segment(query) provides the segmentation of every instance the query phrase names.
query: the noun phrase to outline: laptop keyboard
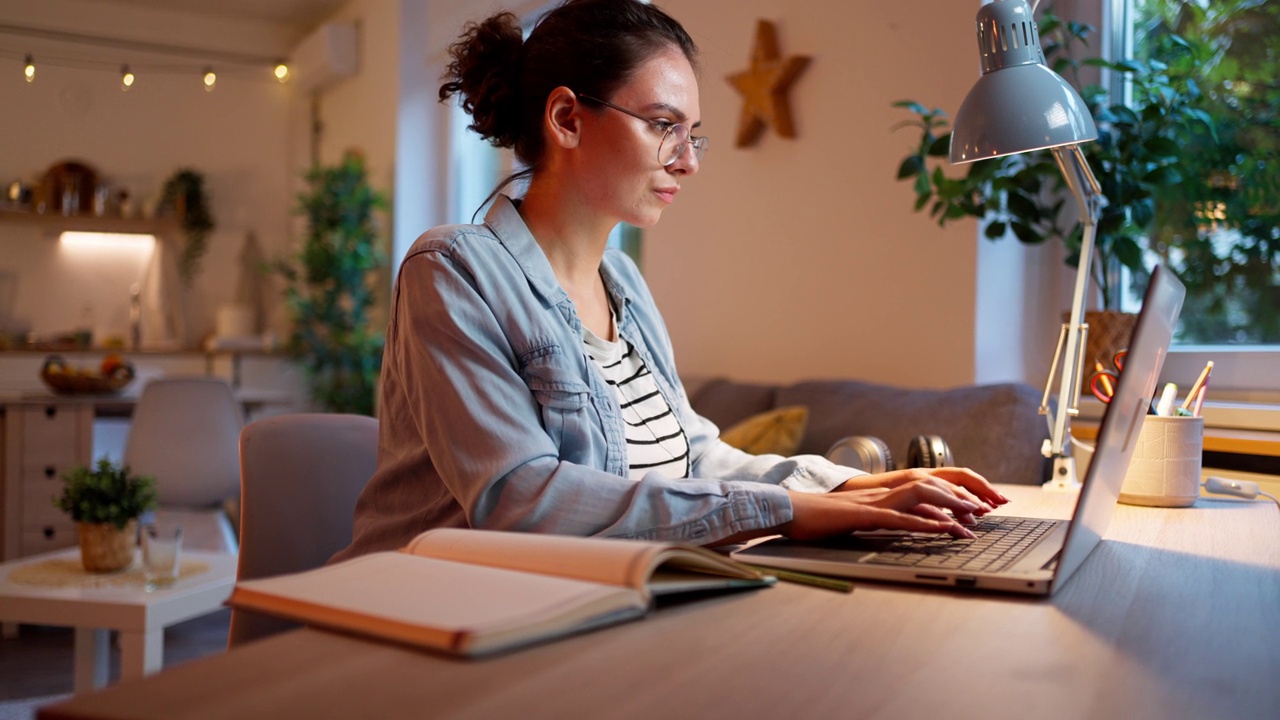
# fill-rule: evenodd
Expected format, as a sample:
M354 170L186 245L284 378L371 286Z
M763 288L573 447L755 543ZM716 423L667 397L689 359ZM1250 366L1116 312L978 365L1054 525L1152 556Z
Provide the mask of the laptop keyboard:
M976 526L968 528L977 536L974 540L921 533L911 533L891 543L863 561L868 563L954 570L997 571L1007 568L1024 551L1054 527L1056 521L1021 518L991 517L980 520Z

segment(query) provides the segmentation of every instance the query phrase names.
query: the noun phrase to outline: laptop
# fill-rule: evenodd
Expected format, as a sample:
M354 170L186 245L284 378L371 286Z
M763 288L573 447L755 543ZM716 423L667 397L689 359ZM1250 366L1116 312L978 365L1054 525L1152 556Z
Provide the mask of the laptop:
M1186 291L1173 273L1157 265L1148 286L1116 391L1104 414L1093 457L1083 482L1072 518L1068 521L996 516L979 519L976 541L929 534L884 531L858 532L850 536L818 542L798 542L780 537L732 552L734 559L755 565L852 578L1052 596L1078 570L1107 530L1143 421L1148 413Z

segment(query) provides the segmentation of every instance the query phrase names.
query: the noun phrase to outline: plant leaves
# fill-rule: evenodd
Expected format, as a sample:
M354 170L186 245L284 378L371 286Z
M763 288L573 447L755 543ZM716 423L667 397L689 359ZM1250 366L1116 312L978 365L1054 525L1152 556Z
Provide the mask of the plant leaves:
M913 177L923 171L925 166L923 160L917 155L908 155L902 162L898 170L897 179L901 180L909 177Z

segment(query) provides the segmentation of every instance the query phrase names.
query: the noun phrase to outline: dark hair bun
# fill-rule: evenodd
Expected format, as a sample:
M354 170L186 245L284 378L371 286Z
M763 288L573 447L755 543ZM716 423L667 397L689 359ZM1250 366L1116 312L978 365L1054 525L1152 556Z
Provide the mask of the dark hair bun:
M452 60L444 76L445 82L438 92L442 101L455 94L461 95L462 108L474 119L469 128L498 147L514 147L518 136L519 78L523 37L518 18L510 12L501 12L479 23L468 23L458 41L451 45L449 51Z

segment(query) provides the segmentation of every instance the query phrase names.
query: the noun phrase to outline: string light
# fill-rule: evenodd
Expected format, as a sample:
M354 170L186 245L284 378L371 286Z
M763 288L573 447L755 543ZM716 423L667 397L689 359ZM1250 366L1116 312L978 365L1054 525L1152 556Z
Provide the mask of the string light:
M265 67L277 81L283 84L289 81L292 71L287 61L279 57L261 56L207 49L197 49L160 43L143 42L86 34L7 24L0 21L0 36L13 35L39 38L63 43L116 48L159 55L190 58L197 61L188 64L158 63L145 63L140 67L146 74L184 74L201 69L202 83L207 91L214 91L217 81L217 75L211 62L219 63L225 71L228 65L234 74L239 73L243 66ZM130 64L100 60L90 57L52 57L42 52L42 64L57 67L85 68L106 67L119 72L121 92L128 92L137 81ZM23 58L23 77L27 83L34 83L36 72L34 53L16 53L0 49L0 57Z

